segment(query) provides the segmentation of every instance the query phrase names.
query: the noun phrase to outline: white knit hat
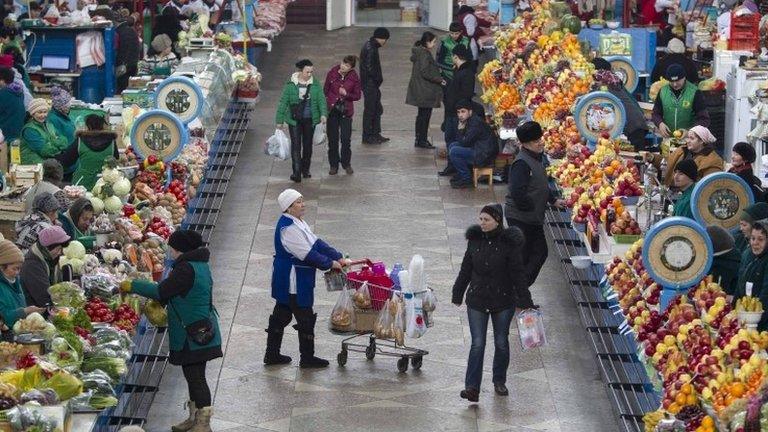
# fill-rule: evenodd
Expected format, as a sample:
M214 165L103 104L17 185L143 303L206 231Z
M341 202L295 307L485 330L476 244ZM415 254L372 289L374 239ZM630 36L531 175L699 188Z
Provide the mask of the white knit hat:
M280 193L277 200L279 205L282 212L284 212L298 199L302 197L302 194L294 189L289 188Z
M50 104L48 100L40 98L34 98L29 104L27 110L31 116L37 112L43 110L50 110Z

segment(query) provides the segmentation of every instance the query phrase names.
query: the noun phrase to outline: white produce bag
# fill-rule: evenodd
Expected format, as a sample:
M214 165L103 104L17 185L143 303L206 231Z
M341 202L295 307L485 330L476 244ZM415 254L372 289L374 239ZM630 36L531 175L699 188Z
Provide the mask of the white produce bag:
M529 309L519 313L517 319L518 331L522 348L524 351L540 347L546 344L546 338L542 314L539 310L533 309Z
M406 302L406 338L419 338L425 334L427 330L427 327L422 306L422 299L416 296L411 293L410 295L406 294L405 304Z
M266 140L265 153L283 161L290 157L290 140L282 129L276 129L274 134Z
M322 123L318 123L314 128L313 139L313 145L320 146L318 145L323 145L327 144L326 124Z

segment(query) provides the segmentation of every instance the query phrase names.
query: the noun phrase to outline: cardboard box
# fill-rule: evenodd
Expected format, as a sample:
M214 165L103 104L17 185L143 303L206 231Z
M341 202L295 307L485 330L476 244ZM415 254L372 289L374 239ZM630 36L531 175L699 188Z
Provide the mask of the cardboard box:
M378 317L379 311L372 309L359 309L355 306L355 323L356 331L362 333L369 332L373 331L375 322Z

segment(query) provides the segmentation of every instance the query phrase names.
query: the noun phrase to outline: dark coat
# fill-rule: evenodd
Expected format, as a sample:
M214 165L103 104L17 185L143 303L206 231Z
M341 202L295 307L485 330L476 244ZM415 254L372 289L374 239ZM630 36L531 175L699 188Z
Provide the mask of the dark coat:
M752 283L752 296L758 298L763 305L768 304L768 251L764 251L762 254L757 256L753 254L751 248L747 248L742 255L739 271L739 276L736 288L734 292L733 299L735 305L736 300L746 296L746 282ZM768 314L763 314L758 325L758 330L761 331L768 329Z
M534 307L526 279L522 257L524 241L523 233L516 227L504 229L500 227L492 232L484 233L478 225L473 225L465 232L468 244L462 263L460 271L454 284L452 292L452 303L461 304L466 292L466 305L475 310L494 312L514 307L525 308Z
M354 109L353 102L361 98L362 92L360 80L355 70L351 70L343 77L339 72L339 65L335 65L327 74L324 84L324 95L325 93L329 114L336 101L343 98L345 102L345 113L346 117L352 117L354 113ZM340 87L344 87L347 95L343 97L339 94Z
M466 100L471 101L475 93L475 77L471 62L466 62L454 71L453 79L447 85L445 93L445 111L448 116L456 116L456 103L462 100ZM480 114L476 112L475 114Z
M742 252L734 248L728 252L718 256L713 257L710 273L716 282L718 281L725 292L730 295L733 295L738 282L740 264Z
M437 108L441 107L442 91L441 84L443 80L439 67L432 54L426 47L417 46L412 48L412 53L410 60L412 63L412 70L407 92L406 104L422 108Z
M732 169L728 171L737 175L745 181L750 187L753 193L755 202L764 202L766 197L765 196L765 190L763 189L761 180L756 176L751 168L739 172L735 172L732 167Z
M361 51L360 58L360 76L362 87L370 86L375 87L380 87L383 82L383 77L378 49L379 50L380 46L374 38L370 38L364 45Z
M135 29L127 22L121 22L116 28L117 43L116 58L116 64L129 66L138 64L139 60L143 57L141 42Z
M447 144L457 143L463 147L474 148L474 158L473 165L477 167L486 167L492 165L498 153L499 149L494 135L488 126L481 117L474 115L467 121L466 128L462 131L458 129L459 121L457 117L447 119L445 136Z
M42 246L37 242L27 253L19 276L27 305L32 305L40 307L45 307L51 303L51 298L47 288L56 283L61 282L61 278L60 274L57 270L57 263L50 259L50 255L44 252Z

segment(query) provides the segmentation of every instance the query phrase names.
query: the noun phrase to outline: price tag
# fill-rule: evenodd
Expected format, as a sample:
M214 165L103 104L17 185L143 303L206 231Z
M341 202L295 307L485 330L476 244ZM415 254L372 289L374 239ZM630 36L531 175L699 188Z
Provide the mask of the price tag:
M753 284L752 282L746 282L745 287L746 292L746 296L752 297Z

